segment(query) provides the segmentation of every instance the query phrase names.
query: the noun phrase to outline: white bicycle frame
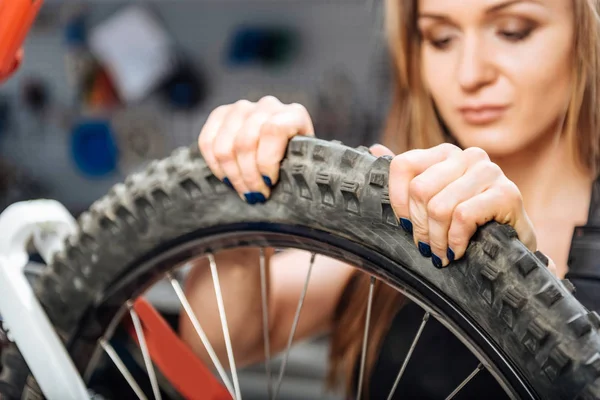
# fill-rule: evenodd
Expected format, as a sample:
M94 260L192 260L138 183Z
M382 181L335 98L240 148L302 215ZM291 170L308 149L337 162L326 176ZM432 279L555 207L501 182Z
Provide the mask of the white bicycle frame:
M0 214L0 284L0 312L10 340L14 341L47 400L81 400L90 398L88 391L61 340L58 336L35 295L23 270L28 262L27 245L32 239L37 250L46 262L50 262L54 253L62 248L64 239L77 230L76 221L63 205L53 200L33 200L13 204Z

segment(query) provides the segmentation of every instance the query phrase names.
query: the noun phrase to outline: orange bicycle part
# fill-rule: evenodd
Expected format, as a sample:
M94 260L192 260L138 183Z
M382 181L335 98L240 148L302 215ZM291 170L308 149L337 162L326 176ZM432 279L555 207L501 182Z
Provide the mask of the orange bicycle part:
M22 61L23 55L23 51L22 46L26 36L37 15L44 0L0 0L0 82L11 76L18 68Z
M156 368L168 379L170 384L186 399L195 400L231 400L232 396L229 392L204 364L179 338L164 319L149 302L142 298L138 298L135 302L133 308L140 319L144 336L150 357ZM128 332L135 342L139 345L136 332L132 323L129 320Z

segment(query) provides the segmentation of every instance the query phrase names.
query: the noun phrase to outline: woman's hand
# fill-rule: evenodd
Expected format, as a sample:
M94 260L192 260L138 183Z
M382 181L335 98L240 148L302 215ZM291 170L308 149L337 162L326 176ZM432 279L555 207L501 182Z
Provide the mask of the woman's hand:
M216 108L210 115L199 136L200 151L214 175L236 190L244 200L252 204L265 202L270 194L270 188L278 180L280 163L285 155L288 142L294 135L303 135L314 136L314 128L307 110L299 104L282 104L276 97L268 96L255 103L243 100Z
M413 234L415 242L423 256L432 258L433 265L440 268L463 256L470 240L478 227L492 220L514 227L520 240L532 251L537 251L536 238L532 224L525 211L521 194L515 184L508 179L497 165L491 162L486 152L478 148L461 149L451 144L443 144L427 150L414 150L395 156L390 164L389 187L389 195L392 206L404 229ZM377 146L376 152L380 155L392 153L381 146Z

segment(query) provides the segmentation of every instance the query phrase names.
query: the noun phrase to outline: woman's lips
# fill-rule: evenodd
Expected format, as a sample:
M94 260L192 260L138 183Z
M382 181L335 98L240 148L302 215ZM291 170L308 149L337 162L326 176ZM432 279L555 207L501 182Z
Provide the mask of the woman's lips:
M477 125L488 124L496 121L502 117L508 107L507 106L487 105L483 105L479 106L471 106L458 108L465 121L470 124Z

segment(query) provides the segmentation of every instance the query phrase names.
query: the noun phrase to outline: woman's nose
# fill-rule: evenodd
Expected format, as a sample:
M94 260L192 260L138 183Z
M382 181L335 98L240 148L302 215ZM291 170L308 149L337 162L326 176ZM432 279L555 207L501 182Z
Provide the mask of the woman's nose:
M473 35L464 39L460 51L457 74L459 83L464 91L469 92L476 91L482 87L493 82L496 76L496 71L490 56L490 49L486 47L484 41L478 37Z

